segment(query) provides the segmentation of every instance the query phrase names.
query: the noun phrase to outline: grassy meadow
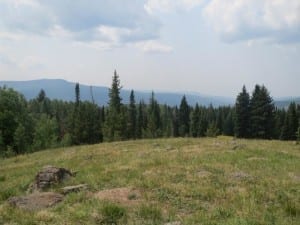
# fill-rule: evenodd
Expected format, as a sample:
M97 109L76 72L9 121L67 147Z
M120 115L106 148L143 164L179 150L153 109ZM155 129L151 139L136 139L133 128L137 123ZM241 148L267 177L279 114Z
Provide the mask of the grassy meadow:
M214 225L218 224L231 225L300 225L300 145L290 142L255 140L241 140L230 137L196 139L188 138L144 140L109 143L94 145L55 149L0 160L0 224L34 225L47 224L67 225L80 224L151 224ZM67 195L62 202L53 207L37 211L27 211L9 206L7 199L12 196L25 195L37 172L46 165L52 165L77 171L77 175L58 186L53 187L51 191L58 191L61 187L83 183L88 184L88 190ZM118 202L118 193L113 192L114 198L100 199L96 196L102 191L117 190L116 188L135 190L126 201L120 197Z

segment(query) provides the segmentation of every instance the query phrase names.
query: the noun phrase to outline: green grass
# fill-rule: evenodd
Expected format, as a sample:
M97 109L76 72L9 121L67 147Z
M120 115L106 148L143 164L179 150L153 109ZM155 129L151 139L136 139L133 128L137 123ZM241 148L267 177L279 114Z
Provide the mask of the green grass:
M189 225L195 224L210 225L222 224L227 225L300 225L300 145L290 142L251 140L235 140L229 137L194 139L188 138L145 140L99 144L95 145L55 149L0 160L0 224L67 224L164 224L168 222L177 221ZM7 199L12 196L24 195L39 170L46 165L52 165L78 171L76 177L69 180L59 186L52 188L56 192L61 186L85 183L89 184L89 190L83 192L68 194L63 202L54 207L34 212L30 212L10 207L7 203ZM141 196L137 204L125 204L100 200L95 198L93 193L103 190L121 187L133 188L139 190ZM135 200L137 196L128 196L129 199Z

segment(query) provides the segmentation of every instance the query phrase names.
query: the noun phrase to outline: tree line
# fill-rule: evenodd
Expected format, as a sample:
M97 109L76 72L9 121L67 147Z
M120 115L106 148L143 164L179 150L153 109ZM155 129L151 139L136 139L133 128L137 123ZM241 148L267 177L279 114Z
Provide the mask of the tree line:
M123 104L120 94L121 87L119 75L115 71L109 91L109 101L107 106L99 106L92 102L80 101L80 86L77 82L75 89L75 102L69 102L58 100L50 100L46 95L45 91L41 90L37 97L28 101L19 93L12 89L5 87L0 87L0 155L7 156L50 148L84 144L93 144L105 141L117 141L150 138L175 137L214 137L218 135L234 136L241 138L296 140L300 138L300 106L292 102L287 109L276 108L270 94L265 86L256 85L250 96L245 86L238 95L234 106L207 107L197 104L193 106L189 105L184 95L179 106L160 105L155 98L153 91L148 102L141 101L137 103L135 99L134 90L131 91L129 104Z

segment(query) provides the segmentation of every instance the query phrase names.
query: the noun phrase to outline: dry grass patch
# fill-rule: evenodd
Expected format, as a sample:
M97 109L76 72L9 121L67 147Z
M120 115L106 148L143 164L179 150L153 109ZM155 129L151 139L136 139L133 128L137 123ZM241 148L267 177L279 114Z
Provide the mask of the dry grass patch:
M100 191L94 194L94 197L100 200L104 200L122 204L127 206L136 205L142 202L142 196L140 191L136 189L124 187L122 188L120 188L108 189Z

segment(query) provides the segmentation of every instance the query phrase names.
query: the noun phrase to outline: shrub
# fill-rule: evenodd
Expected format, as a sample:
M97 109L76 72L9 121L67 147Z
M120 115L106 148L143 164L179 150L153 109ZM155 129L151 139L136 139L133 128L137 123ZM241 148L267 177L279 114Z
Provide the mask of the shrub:
M100 224L106 224L113 225L117 225L122 218L125 219L126 217L126 209L112 203L107 203L101 208L101 212L102 218L100 222Z

